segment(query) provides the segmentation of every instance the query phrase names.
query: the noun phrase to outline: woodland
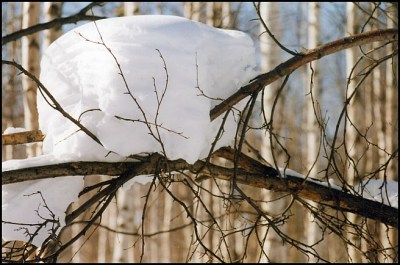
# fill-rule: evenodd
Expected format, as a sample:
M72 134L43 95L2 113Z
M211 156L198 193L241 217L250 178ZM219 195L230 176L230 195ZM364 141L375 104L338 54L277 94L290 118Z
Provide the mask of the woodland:
M84 186L78 193L79 198L66 209L65 226L61 227L58 219L44 219L42 223L54 223L45 241L40 245L33 244L36 234L27 233L27 240L2 240L2 262L136 262L350 262L398 262L398 195L394 194L396 205L389 199L388 189L398 185L398 4L393 2L292 2L89 2L2 2L2 183L4 216L4 191L12 185L67 176L83 176ZM211 122L218 119L224 121L231 112L239 113L232 146L215 147L220 134L224 132L223 122L213 143L208 148L208 156L193 163L180 159L170 159L165 153L134 154L125 162L79 161L33 166L26 163L31 159L43 155L43 143L46 138L39 123L37 104L38 97L47 97L54 110L94 141L101 144L101 138L93 133L81 120L81 116L74 116L52 96L52 88L41 84L40 62L46 48L63 34L81 25L108 18L152 14L180 16L217 28L239 30L249 35L254 43L259 74L213 106L208 114ZM4 165L18 159L21 167L4 171ZM144 175L148 178L146 183L128 182ZM27 231L28 223L19 223L20 230ZM371 185L375 183L377 195L371 195ZM26 129L19 131L5 131L10 127ZM3 228L13 221L2 219ZM147 126L163 126L146 120ZM168 76L168 59L163 62ZM199 89L200 96L207 97L206 93ZM162 138L153 137L163 145ZM12 208L16 212L26 210Z

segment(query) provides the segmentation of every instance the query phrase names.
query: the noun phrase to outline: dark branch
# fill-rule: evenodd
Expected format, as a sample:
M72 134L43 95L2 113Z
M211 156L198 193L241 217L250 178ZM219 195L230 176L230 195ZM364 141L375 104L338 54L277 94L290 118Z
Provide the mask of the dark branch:
M44 30L52 28L59 27L66 24L76 23L80 21L91 20L97 20L106 18L107 17L94 16L90 15L86 15L86 12L95 6L100 6L104 4L104 2L93 2L82 9L77 13L71 16L63 18L57 18L51 21L45 23L37 24L28 28L17 31L6 36L2 37L2 46L9 42L14 41L24 36L30 35L38 32Z
M274 168L266 166L255 160L241 153L240 161L236 179L237 183L279 192L287 192L338 210L355 213L365 217L373 219L394 227L398 228L398 209L339 190L332 188L294 176L287 175L285 178L280 178L278 173ZM94 175L98 174L114 176L122 175L126 172L132 173L132 177L136 175L147 175L156 173L155 170L160 168L160 160L164 161L165 168L162 170L179 171L187 171L196 172L202 168L201 175L206 175L220 179L230 181L232 173L232 168L227 168L210 164L205 165L205 162L199 161L192 165L181 159L166 162L164 157L156 153L143 158L140 162L117 162L113 163L91 162L75 162L6 171L2 172L2 185L30 180L42 179L55 177L79 175ZM213 154L228 159L234 158L234 154L233 150L228 148L223 148Z
M246 97L260 91L266 86L283 77L291 73L298 68L308 63L319 59L324 56L332 54L336 52L364 44L379 41L397 41L398 37L398 29L385 29L383 30L376 30L354 35L324 44L314 49L304 51L281 64L271 71L260 75L255 78L248 84L242 87L235 93L218 105L213 108L210 112L210 118L212 121Z
M17 68L18 69L36 83L40 91L45 99L49 104L52 108L58 111L65 117L72 122L77 126L90 137L95 141L102 146L102 144L98 138L84 126L77 120L64 110L62 107L49 91L40 81L38 78L28 71L21 65L13 61L2 60L2 64L11 65ZM44 95L46 95L51 101L51 103L48 101Z

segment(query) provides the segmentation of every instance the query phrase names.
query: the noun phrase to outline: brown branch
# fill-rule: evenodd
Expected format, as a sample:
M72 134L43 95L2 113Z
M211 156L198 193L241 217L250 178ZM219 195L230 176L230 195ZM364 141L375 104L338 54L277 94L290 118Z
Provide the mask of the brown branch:
M396 41L398 38L398 29L385 29L383 30L377 30L365 32L340 39L321 45L314 49L304 51L295 56L278 66L270 72L259 75L248 84L242 87L235 93L218 105L213 108L210 112L210 119L213 120L232 107L237 103L246 97L260 91L266 86L281 78L291 73L298 68L308 63L319 59L323 57L337 52L342 50L369 43L379 41Z
M45 23L37 24L28 28L17 31L3 37L2 38L2 46L9 42L14 41L24 36L30 35L38 32L44 30L52 28L59 27L66 24L76 23L80 21L89 20L95 20L107 18L105 17L86 15L86 12L90 9L95 6L99 6L104 4L104 2L93 2L82 9L77 13L71 16L63 18L57 18L51 21Z
M35 130L31 131L21 132L2 135L2 145L13 145L31 143L36 142L40 142L44 140L45 136L40 130Z
M305 199L311 200L338 210L355 213L365 217L373 219L394 227L398 228L398 209L339 190L334 189L294 176L279 177L279 173L273 168L264 165L242 154L239 160L239 167L237 171L237 183L280 192L287 192ZM192 165L181 159L172 161L165 161L165 158L156 153L144 158L139 162L123 162L113 163L91 162L75 162L13 170L3 172L2 181L2 185L30 180L64 176L83 175L94 175L98 174L114 176L121 175L126 172L131 172L134 174L138 172L143 175L154 174L156 168L160 169L160 164L165 164L164 170L177 171L189 170L195 172L202 168L201 175L208 175L220 179L230 181L232 174L232 168L227 168L209 164L205 165L205 162L199 161ZM233 150L227 149L223 149L216 152L228 159L233 156ZM167 163L160 163L161 160Z
M18 69L36 83L40 91L45 99L52 108L58 111L65 117L72 122L77 126L91 138L95 141L102 146L102 144L98 138L90 131L77 120L74 118L62 108L62 107L49 91L40 81L37 77L28 71L21 65L13 61L3 60L2 59L2 64L11 65L17 68ZM51 101L51 103L46 99L45 94ZM52 103L53 105L50 104Z

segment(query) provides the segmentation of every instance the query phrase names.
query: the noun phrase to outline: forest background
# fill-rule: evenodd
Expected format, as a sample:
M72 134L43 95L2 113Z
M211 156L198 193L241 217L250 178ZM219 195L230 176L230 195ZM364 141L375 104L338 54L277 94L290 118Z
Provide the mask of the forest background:
M137 183L126 191L120 190L102 215L101 224L97 223L57 257L59 262L194 262L223 261L258 262L393 262L398 260L398 241L396 228L360 216L329 209L315 202L292 198L293 194L269 191L247 186L243 188L275 222L265 222L249 204L224 200L219 194L230 183L222 180L212 181L205 180L193 186L173 182L169 186L149 184L143 185ZM263 95L266 110L276 105L273 114L273 128L266 128L265 139L253 137L250 131L246 139L248 144L243 151L254 158L262 157L273 165L289 168L308 176L323 179L326 173L336 183L341 183L340 175L350 184L369 179L397 180L398 148L398 108L397 41L391 42L374 42L338 52L305 65L293 72L287 82L277 81L268 86ZM183 16L215 27L241 30L249 34L256 43L258 63L262 73L268 72L297 53L346 36L378 29L397 28L398 9L396 3L301 3L187 2L180 3L148 2L114 3L91 4L94 15L101 17L154 14ZM30 130L38 129L35 106L36 86L13 67L2 65L2 132L8 127L23 127ZM49 2L43 3L24 3L2 2L2 36L30 26L78 13L90 3ZM2 58L19 62L32 73L39 77L39 62L43 50L61 34L90 20L91 12L85 9L86 18L16 39L2 45ZM40 144L23 145L3 145L2 160L20 159L40 155ZM63 229L60 240L66 242L85 227L93 209L88 210ZM87 186L106 180L104 176L91 176L84 179ZM176 198L185 203L195 220L190 219ZM82 203L94 194L87 194L81 197ZM332 153L338 163L332 168ZM276 135L272 143L269 135Z

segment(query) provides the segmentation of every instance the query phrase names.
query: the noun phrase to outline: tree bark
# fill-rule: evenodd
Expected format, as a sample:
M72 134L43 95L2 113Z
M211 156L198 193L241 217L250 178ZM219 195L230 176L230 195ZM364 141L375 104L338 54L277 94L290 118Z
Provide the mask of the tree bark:
M304 130L306 133L306 144L307 148L305 153L306 161L306 166L309 175L316 176L319 171L319 144L321 140L319 136L321 129L318 122L319 117L320 91L321 82L319 61L318 60L307 66L307 82L305 94L306 95L305 108L305 126ZM318 47L320 35L320 4L317 2L308 3L308 47ZM309 246L314 246L323 236L318 221L310 211L307 215L306 222L304 226L304 235ZM307 258L309 258L308 262L313 263L318 262L318 258L312 255ZM318 203L312 201L310 205L316 208L318 207ZM318 252L320 252L322 243L315 246L315 247Z
M25 75L23 77L23 87L25 124L25 128L29 130L38 130L38 113L36 104L37 90L37 85ZM39 74L40 48L38 33L34 35L26 36L22 38L22 64L25 69L29 69L29 72L36 76L40 75ZM39 23L39 18L40 2L23 2L23 28L27 28L31 26ZM28 157L35 157L40 151L36 143L31 146L27 147L27 153Z
M237 182L241 184L248 185L262 189L266 189L281 192L291 193L304 199L308 199L317 202L322 206L326 206L343 211L348 212L355 213L365 217L373 219L397 228L398 224L397 208L390 207L381 203L360 197L341 190L333 189L315 182L307 181L299 177L287 175L286 178L280 178L278 172L273 168L266 166L255 160L245 155L241 154L240 163L238 171ZM2 185L30 180L65 176L102 174L103 175L118 176L125 172L129 173L126 181L138 175L144 175L155 174L155 168L163 162L165 166L161 166L161 170L181 171L188 170L192 172L196 172L203 168L201 172L203 176L209 176L228 181L231 179L232 169L214 165L209 165L205 166L205 162L199 161L192 165L187 163L181 159L170 161L166 161L161 155L154 153L145 158L140 162L117 162L113 163L91 162L73 162L47 166L43 166L7 171L3 171ZM224 158L233 160L234 152L231 148L222 148L216 153ZM252 171L242 169L251 167ZM194 180L200 181L200 178Z
M262 227L259 232L263 238L268 232L268 236L264 240L260 255L260 262L287 262L287 258L284 253L284 249L279 239L279 235L268 227ZM280 60L280 49L267 33L261 22L260 27L260 32L262 35L260 36L261 64L261 70L266 72L273 68ZM280 3L276 2L260 3L260 10L261 18L273 33L279 35L281 25L279 21L280 13ZM268 92L263 94L262 101L264 113L260 114L261 123L271 122L270 118L271 116L272 108L279 86L276 82L268 88ZM271 143L272 132L268 131L266 134L262 133L254 137L256 137L254 146L261 146L260 151L262 158L272 164L274 163L273 149ZM280 212L286 206L286 199L283 198L278 200L275 199L281 197L281 194L266 190L262 191L264 201L269 202L275 200L273 204L269 203L263 205L263 210L274 213ZM271 123L271 130L277 132L273 126Z
M48 22L52 21L52 20L60 18L62 13L62 2L44 2L43 5L43 9L45 16L45 20ZM63 26L59 25L58 26L48 29L44 31L44 37L43 48L45 49L62 34L62 27Z
M348 151L349 161L359 161L360 150L359 141L357 141L357 134L350 122L361 124L356 121L360 121L357 108L360 104L358 95L352 99L347 109L348 117L346 121L345 146ZM355 91L357 84L357 69L355 71L357 59L360 54L357 48L353 48L346 51L346 75L348 80L348 84L346 92L346 101ZM355 246L348 244L348 258L349 262L355 262L357 263L362 261L362 257L358 249L361 249L361 239L350 226L346 230L349 241L354 243ZM351 3L347 3L347 20L346 31L350 34L356 34L358 31L360 18L355 4ZM349 185L353 185L356 183L357 173L356 165L350 163L347 167L347 181ZM355 224L359 224L359 217L352 213L348 213L347 216L350 222Z
M308 63L319 59L325 56L347 49L368 43L379 41L397 41L398 37L398 29L386 29L384 30L376 30L353 35L324 44L313 49L302 52L283 63L282 63L269 72L260 75L255 78L248 84L242 87L235 93L229 97L210 111L210 119L213 120L232 107L237 103L246 97L262 90L266 86L283 77L291 73L300 67Z

